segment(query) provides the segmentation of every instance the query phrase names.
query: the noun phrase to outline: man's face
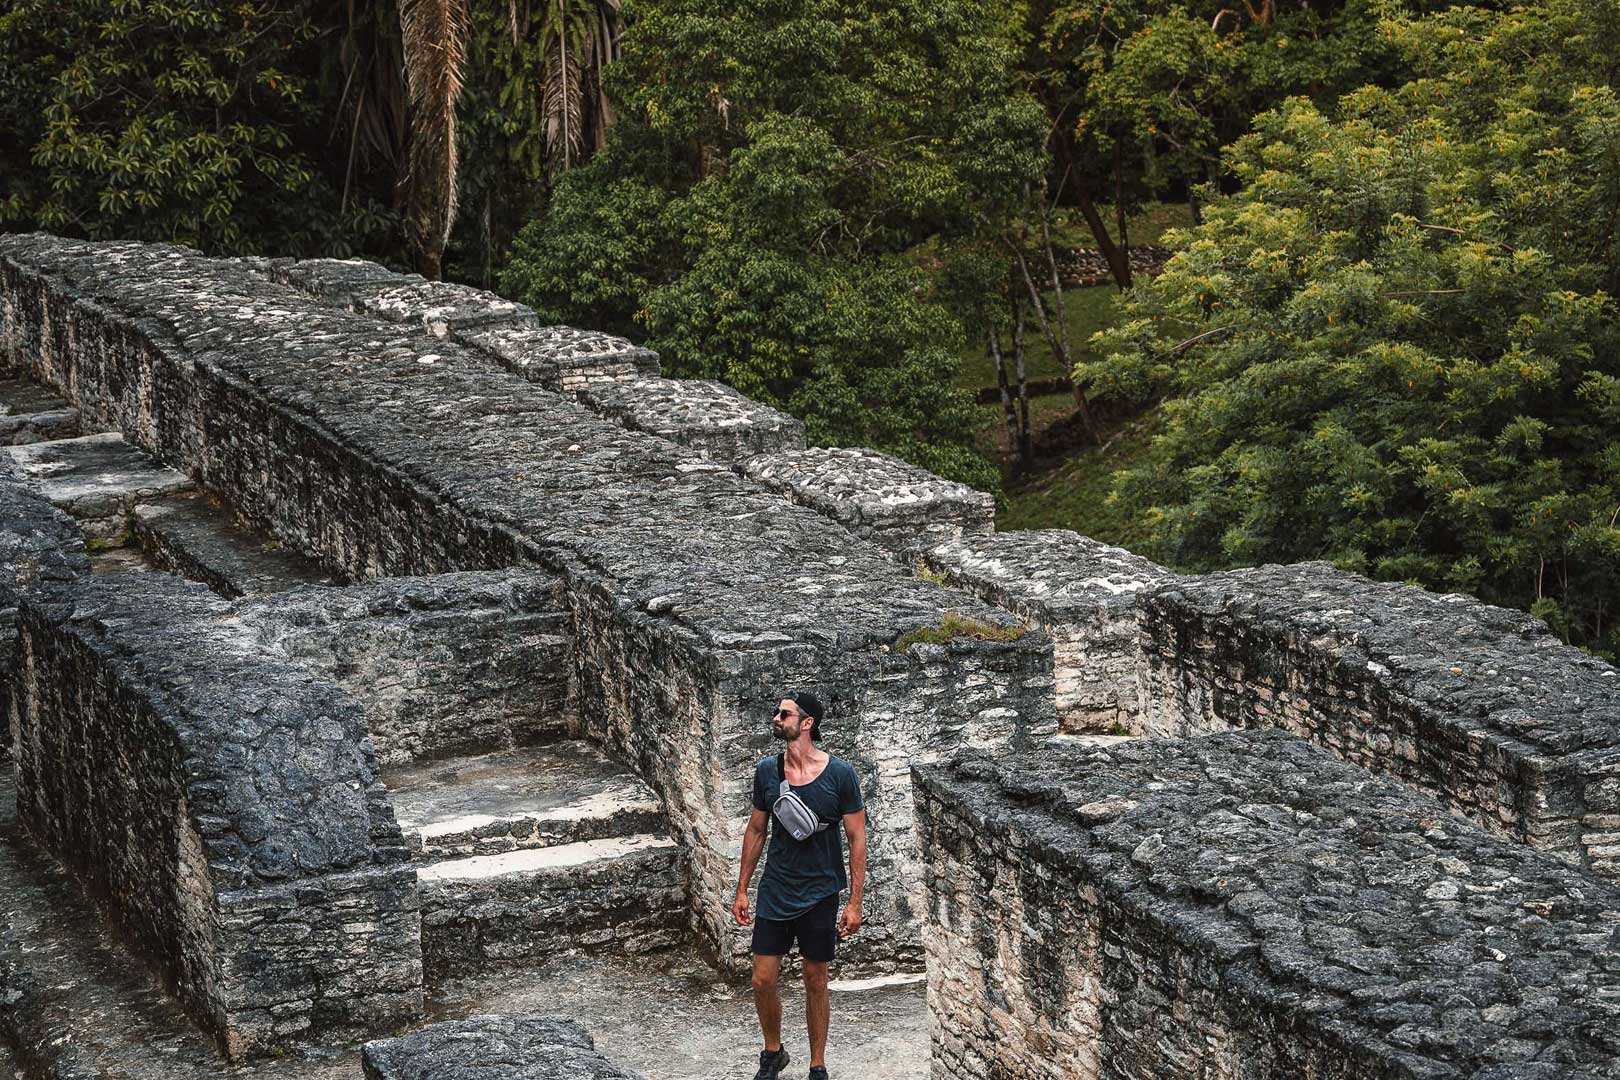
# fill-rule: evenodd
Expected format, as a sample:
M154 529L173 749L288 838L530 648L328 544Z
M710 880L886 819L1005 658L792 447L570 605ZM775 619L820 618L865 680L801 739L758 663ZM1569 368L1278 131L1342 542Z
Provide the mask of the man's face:
M779 739L788 742L798 739L801 733L810 722L799 709L796 703L789 699L782 699L773 720L773 734Z

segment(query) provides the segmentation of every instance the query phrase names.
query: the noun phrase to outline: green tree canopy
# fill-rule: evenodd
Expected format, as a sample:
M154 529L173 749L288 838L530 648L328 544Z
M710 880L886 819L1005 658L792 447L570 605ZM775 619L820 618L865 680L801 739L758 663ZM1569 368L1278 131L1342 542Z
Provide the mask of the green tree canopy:
M301 0L249 4L228 0L14 0L0 17L0 224L103 237L176 240L214 250L347 253L355 239L387 228L383 210L372 204L353 202L345 209L319 167L323 114L316 90L321 65L315 5Z
M1122 475L1115 494L1152 529L1160 557L1194 568L1309 558L1535 609L1572 638L1614 652L1620 587L1620 344L1615 325L1615 232L1620 219L1620 103L1615 86L1620 17L1613 7L1576 0L1511 1L1498 10L1471 7L1386 20L1385 31L1417 76L1397 90L1367 88L1346 96L1331 114L1301 99L1264 114L1230 154L1242 191L1212 207L1205 224L1186 233L1165 275L1129 295L1122 324L1098 337L1106 355L1076 372L1100 393L1166 396L1167 427L1147 463Z
M562 179L544 215L521 232L503 286L553 318L643 333L676 375L717 378L805 418L813 442L869 444L979 486L994 487L995 471L970 445L975 418L967 395L952 388L962 329L913 250L929 238L967 232L998 205L1015 202L1040 173L1044 120L1037 105L1012 90L1005 46L977 0L747 0L669 0L628 9L622 62L608 73L620 117L601 156Z

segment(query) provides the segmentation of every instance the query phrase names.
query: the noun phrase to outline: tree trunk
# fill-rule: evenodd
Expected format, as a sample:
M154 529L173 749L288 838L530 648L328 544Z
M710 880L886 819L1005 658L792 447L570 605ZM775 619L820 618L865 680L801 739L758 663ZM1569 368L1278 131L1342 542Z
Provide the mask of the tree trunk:
M1116 285L1122 291L1131 287L1132 281L1128 255L1120 246L1115 243L1097 209L1085 182L1081 180L1076 185L1076 201L1114 277Z
M1032 435L1030 426L1024 344L1025 310L1022 300L1014 299L1013 350L1019 412L1018 427L1018 459L1023 469L1028 469L1033 463Z
M1124 257L1129 278L1129 241L1127 227L1127 211L1124 193L1122 144L1115 142L1114 154L1115 203L1119 245Z
M1022 472L1021 443L1014 403L1010 390L1007 365L1000 347L999 330L992 324L987 327L988 351L994 362L1008 440L1008 448L1013 457L1011 472L1015 480Z

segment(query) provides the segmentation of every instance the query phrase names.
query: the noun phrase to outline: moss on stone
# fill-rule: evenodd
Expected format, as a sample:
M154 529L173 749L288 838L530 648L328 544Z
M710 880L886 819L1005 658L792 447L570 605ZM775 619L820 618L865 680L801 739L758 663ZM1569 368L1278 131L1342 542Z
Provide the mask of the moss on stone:
M1025 628L1017 625L1000 625L973 618L954 611L945 611L938 626L927 626L916 628L899 637L893 647L902 653L917 643L940 644L959 638L970 637L980 640L1001 641L1012 641L1020 639L1025 634Z

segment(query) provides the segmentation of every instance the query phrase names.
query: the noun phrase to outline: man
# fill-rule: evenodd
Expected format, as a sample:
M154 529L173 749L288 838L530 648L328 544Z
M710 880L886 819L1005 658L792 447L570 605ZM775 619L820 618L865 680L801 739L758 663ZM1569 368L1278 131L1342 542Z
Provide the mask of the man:
M838 941L857 932L861 926L866 854L866 821L858 777L849 763L816 747L822 736L823 706L814 693L802 692L783 697L773 717L773 733L785 746L780 761L790 788L825 827L797 841L775 812L782 779L777 754L764 758L756 766L751 817L744 836L741 871L733 912L739 925L752 925L753 991L764 1043L755 1080L776 1080L790 1059L781 1042L781 1004L778 981L782 959L797 940L803 964L810 1057L809 1080L829 1080L824 1059L829 1022L829 968ZM747 888L768 836L769 846L754 913L750 913ZM840 824L849 837L849 874L844 871ZM847 885L851 895L841 915L837 911L839 894Z

